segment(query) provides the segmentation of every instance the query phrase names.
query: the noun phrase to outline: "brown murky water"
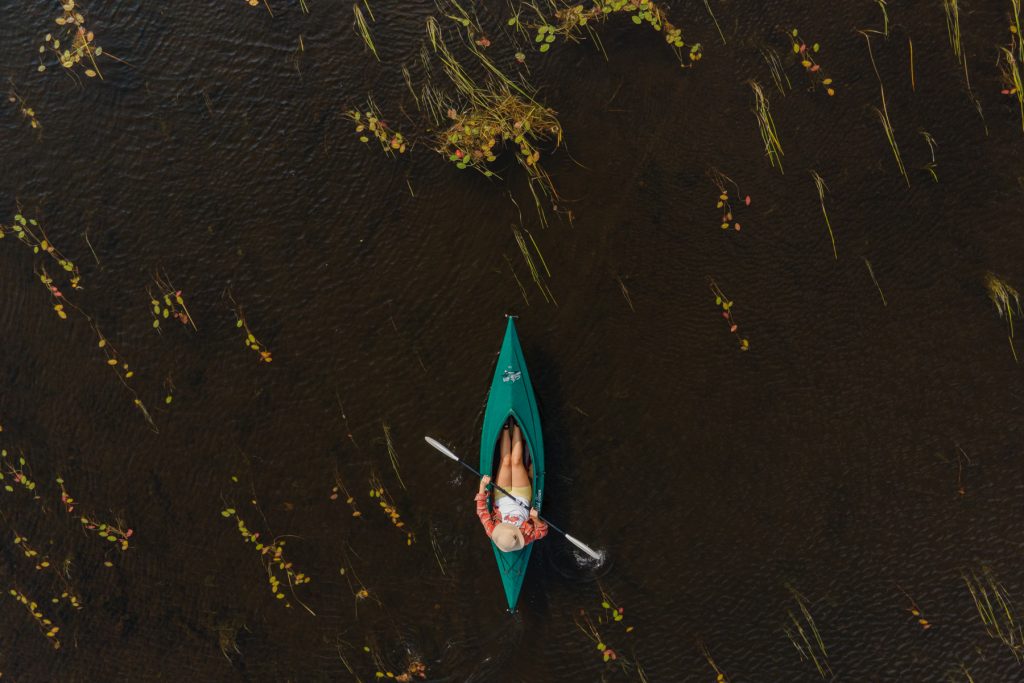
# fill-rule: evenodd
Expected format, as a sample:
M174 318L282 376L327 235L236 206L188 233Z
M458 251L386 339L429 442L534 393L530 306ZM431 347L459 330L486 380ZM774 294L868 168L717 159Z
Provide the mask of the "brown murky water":
M38 487L0 490L0 588L28 595L60 629L56 651L26 608L6 595L0 626L0 671L13 680L365 680L421 659L432 681L640 680L617 663L639 661L649 681L715 680L699 642L731 681L819 680L785 635L802 616L788 586L803 595L837 681L964 680L1016 680L1023 674L1011 651L987 635L960 574L988 566L1012 596L1021 596L1021 374L982 281L987 270L1024 287L1022 132L1014 100L1001 94L995 47L1007 43L1009 2L978 2L960 10L963 42L980 117L949 45L941 3L889 3L890 36L870 39L910 183L903 183L873 108L882 103L861 30L883 28L877 4L711 2L727 41L723 46L701 2L668 10L686 38L704 43L705 59L684 72L655 32L617 19L600 30L608 61L590 44L558 45L544 55L523 44L538 98L559 112L567 146L544 161L574 219L539 227L521 172L507 158L503 182L456 170L419 138L410 153L393 160L360 143L343 113L371 96L398 129L415 133L424 121L402 80L402 64L422 80L419 52L431 6L372 3L378 64L354 32L348 3L270 1L275 15L239 0L210 7L202 3L91 2L86 12L97 43L126 63L103 59L103 79L78 84L57 65L37 73L37 46L60 11L56 2L0 5L0 65L43 126L39 137L11 102L1 114L0 222L8 226L19 206L81 270L83 291L65 290L136 372L129 383L152 414L154 433L105 359L89 320L74 309L61 321L33 269L61 269L9 237L0 242L0 444ZM433 434L473 460L483 406L507 311L515 311L545 425L549 477L545 514L608 556L597 570L583 565L554 535L537 547L517 615L507 615L494 561L471 509L475 483L421 441ZM274 600L258 552L220 512L230 506L263 541L281 536L287 560L312 579L286 598ZM168 323L153 331L147 289L158 270L182 290L199 331ZM748 78L765 85L785 153L783 176L764 159ZM610 664L573 622L582 608L596 620L603 590L625 609L625 620L597 627L621 660ZM818 56L838 95L811 90L785 35L792 28L823 46ZM752 203L736 210L743 231L721 231L709 166L730 176ZM547 263L556 306L544 302L516 245L512 223L529 229ZM497 64L515 73L505 5L478 7ZM709 276L726 292L751 351L742 354L715 304ZM134 530L125 552L83 527L80 513ZM236 328L228 291L274 359L261 365ZM368 493L377 475L416 540L391 525ZM773 87L761 49L777 49L794 87L784 96ZM834 257L810 169L823 177L838 259ZM362 515L331 494L337 473ZM935 138L937 184L923 167L932 160L921 129ZM73 515L60 503L58 475L78 504ZM388 424L404 489L391 466L383 425ZM49 601L70 586L83 608ZM912 598L930 622L926 631L909 612ZM25 537L40 556L28 559L13 538ZM908 37L913 41L916 90L911 90Z

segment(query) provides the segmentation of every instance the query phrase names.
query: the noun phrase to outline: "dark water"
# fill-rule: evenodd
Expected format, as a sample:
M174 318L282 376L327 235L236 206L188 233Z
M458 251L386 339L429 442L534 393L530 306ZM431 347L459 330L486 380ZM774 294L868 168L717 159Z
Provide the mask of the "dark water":
M1013 99L1001 96L995 47L1008 41L1008 2L974 2L960 14L977 113L947 40L941 2L891 2L891 37L871 39L911 185L904 185L873 110L880 93L859 28L882 29L875 3L712 2L728 42L724 47L700 2L671 8L669 16L706 50L698 67L683 72L656 33L618 20L601 29L608 62L589 43L526 56L539 99L559 111L567 145L544 162L575 219L539 226L521 173L509 161L504 183L457 171L420 139L410 154L392 160L358 142L343 112L372 96L398 129L414 134L424 122L402 81L401 64L423 79L418 53L430 4L372 3L379 64L363 49L347 3L273 1L274 16L244 3L96 2L86 8L98 45L129 63L102 60L104 79L79 86L56 67L36 73L36 47L58 13L55 2L0 5L0 67L43 124L41 139L9 102L1 116L0 221L8 225L19 204L81 268L85 290L68 293L137 372L131 383L154 416L154 434L108 367L84 316L58 319L32 268L46 262L10 238L0 243L0 446L24 454L40 498L0 490L0 588L26 593L61 627L56 651L21 604L6 595L0 623L0 669L10 680L374 680L370 648L390 672L422 659L432 681L640 680L607 663L572 620L584 608L596 619L603 589L627 611L624 623L599 626L606 642L656 681L715 680L700 641L731 681L818 681L784 634L799 590L822 636L836 681L966 680L1009 681L1024 677L1010 650L986 635L960 574L987 566L1021 605L1021 376L982 281L986 270L1024 287L1022 135ZM515 311L546 429L549 517L609 555L599 570L585 569L554 535L536 549L517 616L507 616L497 572L470 503L476 485L421 441L429 433L474 458L485 394L508 310ZM313 580L295 591L317 616L274 600L257 553L219 513L228 505L266 538L287 534L286 556ZM146 290L158 268L182 289L199 328L152 331ZM751 106L750 77L765 85L785 151L785 176L765 161ZM819 58L839 89L836 98L810 91L784 34L791 26L823 46ZM739 233L719 230L709 166L730 175L752 199ZM127 553L89 533L59 504L58 475L86 513L134 529ZM521 219L549 264L557 306L543 303L508 227ZM51 570L36 570L11 541L16 531L66 572L84 608L48 603L62 585ZM505 6L479 7L495 61L514 73ZM262 365L243 343L224 293L228 288L275 359ZM417 540L409 547L367 494L376 473ZM724 288L752 351L742 354L716 308L707 277ZM784 97L773 87L759 48L778 49L795 88ZM839 256L834 259L809 168L823 176ZM338 472L364 515L329 497ZM937 184L922 167L931 159L920 129L937 140ZM405 491L390 465L382 424L390 426ZM910 89L907 37L913 39L916 91ZM933 626L919 627L904 590Z

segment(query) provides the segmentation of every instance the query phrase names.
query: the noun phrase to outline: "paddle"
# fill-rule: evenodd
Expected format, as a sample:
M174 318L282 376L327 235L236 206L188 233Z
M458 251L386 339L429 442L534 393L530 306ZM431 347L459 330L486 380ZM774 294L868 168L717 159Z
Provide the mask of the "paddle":
M543 517L539 515L537 516L550 527L565 537L568 541L591 557L596 560L601 560L602 556L584 543L564 531ZM482 477L481 473L476 469L462 460L449 449L438 441L429 436L425 436L425 441L430 445L452 460L462 465L472 472L478 477ZM492 481L488 484L506 495L512 497L512 494Z

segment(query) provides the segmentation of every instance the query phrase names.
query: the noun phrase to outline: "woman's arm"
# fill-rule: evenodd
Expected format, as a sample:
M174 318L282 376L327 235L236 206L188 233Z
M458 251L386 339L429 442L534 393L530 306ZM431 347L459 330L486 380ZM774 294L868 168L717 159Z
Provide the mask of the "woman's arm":
M487 499L488 493L486 487L490 480L490 476L484 476L481 481L480 487L478 493L475 497L476 507L476 513L485 529L486 533L490 537L496 524L487 508Z

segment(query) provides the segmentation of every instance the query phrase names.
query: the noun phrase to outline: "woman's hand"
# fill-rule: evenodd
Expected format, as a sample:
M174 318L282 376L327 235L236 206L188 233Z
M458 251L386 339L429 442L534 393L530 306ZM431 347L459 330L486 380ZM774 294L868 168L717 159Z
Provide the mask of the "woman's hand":
M480 493L485 493L487 486L491 480L491 476L484 475L481 480L479 490Z
M530 511L530 518L534 520L535 521L539 518L539 514L536 508L531 508Z

